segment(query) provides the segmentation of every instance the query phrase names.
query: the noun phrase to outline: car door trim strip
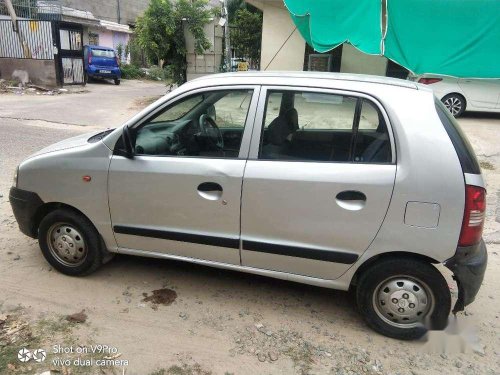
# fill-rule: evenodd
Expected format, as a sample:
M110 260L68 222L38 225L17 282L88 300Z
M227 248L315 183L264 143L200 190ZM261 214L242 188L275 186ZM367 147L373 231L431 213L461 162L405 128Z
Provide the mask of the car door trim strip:
M234 238L220 237L180 232L169 231L154 229L137 227L118 225L114 226L114 232L120 234L132 235L136 236L147 237L162 239L183 242L195 243L200 244L228 248L239 249L239 238Z
M358 258L358 254L328 250L291 246L244 240L242 243L243 250L295 257L323 261L345 264L352 264L356 262ZM239 238L220 237L190 233L169 231L121 225L117 225L113 227L115 233L145 237L155 238L182 242L186 242L235 249L239 249Z
M243 250L258 252L262 252L272 254L303 258L345 264L352 264L356 262L358 258L358 254L342 252L331 250L314 249L310 248L273 244L261 242L249 241L243 240Z

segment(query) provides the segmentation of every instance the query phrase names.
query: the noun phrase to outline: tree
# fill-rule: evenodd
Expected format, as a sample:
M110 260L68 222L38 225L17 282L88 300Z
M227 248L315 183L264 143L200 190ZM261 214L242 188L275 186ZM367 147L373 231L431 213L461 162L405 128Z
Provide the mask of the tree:
M137 42L144 50L148 58L152 61L157 62L161 68L172 46L175 24L172 3L168 0L151 0L151 1L143 16L137 17L136 28Z
M242 9L246 9L246 5L245 0L227 0L227 2L228 18L230 23L233 23L235 19L237 11Z
M177 0L173 6L171 0L151 0L150 4L142 17L138 17L136 27L137 41L146 54L149 60L157 64L162 68L166 61L169 65L173 81L179 84L186 82L186 70L187 66L186 57L185 32L189 31L194 37L195 53L201 54L211 46L204 32L204 28L210 21L212 13L207 6L209 0Z
M250 59L251 65L256 66L258 65L260 58L261 46L262 24L262 13L258 12L252 12L246 9L241 9L236 12L234 24L232 26L232 31L231 38L232 48L234 48L240 56Z

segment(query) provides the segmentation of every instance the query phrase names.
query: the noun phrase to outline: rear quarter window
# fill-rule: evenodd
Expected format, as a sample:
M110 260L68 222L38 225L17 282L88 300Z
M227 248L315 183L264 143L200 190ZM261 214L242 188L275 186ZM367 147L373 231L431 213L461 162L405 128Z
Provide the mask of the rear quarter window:
M437 113L455 148L464 173L473 174L480 174L481 172L476 156L472 147L457 121L441 102L436 97L435 102Z

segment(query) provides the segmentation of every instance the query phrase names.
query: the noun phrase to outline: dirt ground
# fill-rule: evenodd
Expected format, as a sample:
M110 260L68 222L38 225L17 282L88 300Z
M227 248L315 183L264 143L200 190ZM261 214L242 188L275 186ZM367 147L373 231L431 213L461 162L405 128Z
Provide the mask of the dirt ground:
M8 193L16 164L41 147L71 136L117 124L161 92L164 88L140 83L124 82L135 94L121 96L118 115L86 114L78 109L67 122L85 126L68 125L58 120L54 114L46 114L44 108L67 112L78 106L89 109L96 104L94 96L115 86L96 86L86 93L61 95L54 98L0 96L0 318L0 374L39 374L50 369L66 374L244 374L500 374L500 271L500 143L500 115L474 114L459 120L479 156L488 188L488 206L485 238L488 243L489 263L483 286L475 302L462 313L446 333L431 332L429 340L418 342L400 342L376 334L366 327L356 310L352 296L347 293L172 261L119 256L95 273L85 278L71 278L54 271L43 258L37 243L19 232L8 201ZM43 348L49 356L42 362L19 362L17 352L24 347L32 350ZM444 269L452 292L456 296L456 286Z

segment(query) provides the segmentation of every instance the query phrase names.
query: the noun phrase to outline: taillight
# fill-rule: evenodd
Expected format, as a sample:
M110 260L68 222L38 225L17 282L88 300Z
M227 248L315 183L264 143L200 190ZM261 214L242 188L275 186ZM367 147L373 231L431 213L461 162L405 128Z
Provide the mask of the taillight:
M90 52L88 55L88 64L91 65L92 63L92 55Z
M427 85L436 83L442 81L442 79L440 78L420 78L418 82Z
M115 55L115 58L116 66L119 66L119 61L118 56Z
M484 188L470 185L466 185L465 207L462 226L459 241L459 246L464 247L475 245L480 242L482 235L485 216L486 202L485 198L486 192Z

